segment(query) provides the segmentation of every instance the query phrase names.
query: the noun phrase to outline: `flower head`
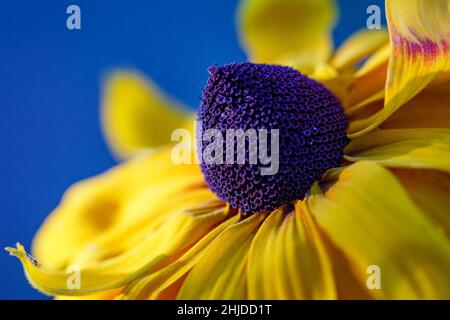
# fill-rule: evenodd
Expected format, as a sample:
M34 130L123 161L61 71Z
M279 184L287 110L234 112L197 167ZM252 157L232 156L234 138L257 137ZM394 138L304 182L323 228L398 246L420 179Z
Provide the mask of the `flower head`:
M192 131L193 114L189 114L136 73L120 71L107 82L102 108L102 122L105 135L114 152L127 161L97 177L78 183L67 191L61 203L44 223L34 239L32 257L20 245L6 250L20 259L31 284L44 293L61 297L71 296L100 299L320 299L379 298L383 299L450 298L450 161L450 43L450 16L448 0L385 1L389 30L362 30L353 35L333 53L330 35L335 15L332 0L241 0L238 14L240 38L251 62L211 68L198 116L205 128L232 129L280 129L280 165L278 175L261 176L253 165L178 165L171 161L170 130L182 127ZM69 286L67 269L74 265L80 270L81 286ZM244 217L241 212L254 214Z
M202 130L216 129L229 138L233 130L242 130L241 135L256 129L277 130L277 149L267 151L277 152L277 171L270 174L261 174L260 168L261 162L249 163L251 155L256 158L266 142L256 144L249 134L245 143L256 145L239 150L237 143L231 160L226 163L202 163L201 168L210 189L232 206L248 214L264 211L271 211L282 205L298 199L302 199L313 183L319 179L327 169L338 166L342 160L344 147L347 142L346 133L347 122L341 105L337 98L323 85L301 74L297 70L284 66L256 64L247 62L210 68L210 77L203 91L198 117L202 124ZM245 163L236 163L239 151L243 153ZM206 148L207 142L202 140L202 151ZM224 146L223 153L228 150Z

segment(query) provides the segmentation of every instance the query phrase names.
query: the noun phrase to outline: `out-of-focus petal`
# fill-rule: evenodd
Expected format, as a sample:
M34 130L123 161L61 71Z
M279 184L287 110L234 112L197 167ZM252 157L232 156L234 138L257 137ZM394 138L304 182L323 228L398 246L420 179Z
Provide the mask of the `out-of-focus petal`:
M364 29L357 32L350 37L338 48L331 61L332 65L339 70L345 69L355 65L364 58L368 56L385 44L389 42L389 35L387 31L383 29L377 30L372 30Z
M371 72L375 69L382 65L386 65L387 70L387 66L390 55L390 43L386 43L383 45L370 55L361 67L362 68L359 68L355 74L356 77L360 77L365 75Z
M137 73L129 71L118 71L108 77L104 85L101 112L101 122L104 135L113 153L121 159L126 159L156 147L170 143L172 131L177 128L189 128L193 125L187 122L191 120L187 111L176 102L169 98L154 84Z
M383 99L386 79L388 62L390 54L390 44L384 45L372 54L363 65L353 76L352 82L349 87L348 99L344 100L344 105L348 111L352 112L354 109L358 109L365 106L371 102Z
M139 244L123 253L95 264L84 266L72 265L65 271L51 271L44 268L29 257L22 246L18 245L17 249L8 248L9 252L20 259L24 267L26 275L32 286L44 293L54 295L78 295L117 288L121 287L135 280L142 275L159 271L184 251L189 248L211 231L217 224L225 220L228 214L226 209L217 210L198 213L183 210L166 219L160 226L148 234ZM73 266L79 270L80 287L69 286L72 276L75 275Z
M386 8L391 43L391 53L386 84L386 93L383 110L361 123L355 132L354 136L361 135L374 129L384 121L398 109L432 83L442 81L450 76L450 14L448 10L448 0L437 0L433 1L423 0L412 0L410 1L386 1Z
M132 241L141 234L140 230L152 224L156 224L180 204L176 199L185 201L183 194L192 190L205 199L215 199L204 186L203 178L198 165L175 165L171 160L171 148L165 148L149 156L142 157L122 164L97 177L78 183L69 189L64 196L59 206L48 217L38 232L33 242L33 253L45 269L57 270L65 267L74 260L76 255L95 255L99 258L108 251L113 250L118 253L133 245ZM97 245L104 243L125 230L130 230L131 234L115 244L101 254L102 245L93 251L91 245L95 239Z
M211 244L202 255L201 259L190 272L182 286L178 298L181 299L245 299L247 296L247 288L246 269L248 257L248 252L253 238L266 215L262 214L255 214L244 220L231 226L219 235Z
M443 171L450 172L450 129L391 129L389 130L377 130L358 138L352 140L345 149L345 159L354 162L364 160L370 160L390 167L413 168L435 169Z
M335 95L341 102L347 100L347 86L348 84L345 78L341 77L338 72L334 67L327 63L322 63L315 65L310 74L308 74L309 77L321 83L322 84L335 94Z
M166 224L166 221L174 218L181 212L185 211L190 208L202 204L206 206L209 212L215 210L217 205L211 208L209 204L216 197L206 188L194 188L191 190L180 190L178 194L162 195L160 199L165 199L166 204L153 207L144 200L148 194L144 194L131 205L131 208L127 208L131 213L140 211L146 214L141 217L135 217L133 221L121 223L104 233L93 239L85 246L79 250L70 263L75 264L84 268L93 266L103 261L122 254L131 249L139 245L148 238L150 234L157 233L160 227ZM223 207L223 202L219 207Z
M450 206L450 174L433 170L398 169L394 169L394 173L417 206L421 208L424 213L435 223L439 230L449 238L450 238L450 216L449 212Z
M282 208L272 212L264 222L253 240L249 255L249 259L247 271L248 283L248 299L336 299L336 289L334 283L332 267L316 226L304 203L298 201L294 212L288 213Z
M287 61L289 65L295 65L300 68L305 67L310 68L316 64L327 60L332 50L331 30L335 21L336 11L333 1L329 0L242 0L238 9L238 18L239 34L242 45L246 51L250 60L260 63L279 63Z
M395 299L423 298L450 299L450 275L448 271L450 267L450 243L428 218L411 200L393 174L383 167L372 162L361 161L343 170L337 182L323 194L316 186L308 199L308 205L319 226L328 236L330 240L347 258L356 277L361 284L368 284L368 291L374 298ZM377 275L380 282L378 288Z

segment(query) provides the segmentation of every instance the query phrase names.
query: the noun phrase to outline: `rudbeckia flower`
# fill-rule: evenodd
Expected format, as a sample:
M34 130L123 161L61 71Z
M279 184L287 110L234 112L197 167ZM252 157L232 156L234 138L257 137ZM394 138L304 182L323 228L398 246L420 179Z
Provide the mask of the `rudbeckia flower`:
M280 150L281 164L287 158L288 170L279 169L281 175L259 180L252 170L233 172L197 164L179 165L172 162L171 132L177 128L190 127L195 116L163 94L149 81L136 72L118 71L105 84L102 107L102 120L105 136L114 153L125 161L101 175L76 184L66 192L60 204L44 223L34 239L32 257L21 245L7 250L21 261L30 284L41 292L61 298L140 299L450 299L450 293L450 13L450 0L385 1L388 30L363 30L352 35L334 52L330 35L336 15L332 0L242 0L238 10L238 26L241 42L250 62L211 67L209 80L204 90L198 118L205 124L269 123L284 124L286 128L309 127L303 138L293 139ZM224 95L221 103L217 97L219 90ZM234 184L240 176L242 184Z

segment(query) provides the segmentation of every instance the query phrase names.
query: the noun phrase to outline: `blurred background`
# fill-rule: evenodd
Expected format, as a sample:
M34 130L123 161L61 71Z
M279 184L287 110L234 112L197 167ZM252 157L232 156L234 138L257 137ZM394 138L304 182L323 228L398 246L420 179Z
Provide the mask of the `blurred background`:
M89 0L57 1L46 0L26 2L10 1L2 3L0 17L0 247L10 246L19 241L29 250L33 235L48 214L58 203L65 189L75 182L102 172L115 164L105 144L100 131L98 112L101 79L107 72L120 67L137 69L153 79L166 92L193 109L198 105L200 91L207 78L207 67L215 63L220 64L246 60L237 40L235 24L236 0L192 0L113 1ZM0 254L0 299L43 299L47 298L31 288L23 274L20 262L3 251ZM334 32L335 45L339 45L351 33L366 26L366 10L369 5L378 5L384 10L384 0L339 0L340 18ZM66 8L74 3L81 8L81 30L70 31L66 27Z

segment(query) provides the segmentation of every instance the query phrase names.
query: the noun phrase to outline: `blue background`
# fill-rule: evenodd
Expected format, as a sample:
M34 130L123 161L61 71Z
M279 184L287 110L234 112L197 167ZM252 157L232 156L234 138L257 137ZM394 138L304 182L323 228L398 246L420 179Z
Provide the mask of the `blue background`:
M235 27L235 0L202 0L102 1L96 0L48 1L9 1L2 3L0 19L0 247L14 245L17 240L30 249L32 237L48 213L57 205L64 190L78 180L100 173L115 163L107 149L100 132L98 116L100 82L104 73L116 67L132 67L150 76L168 93L188 105L197 106L200 90L207 78L206 68L213 63L222 64L246 59L238 44ZM29 286L18 261L2 251L0 255L0 299L45 298ZM369 4L378 4L384 11L384 0L340 0L340 19L334 33L335 43L339 44L353 31L365 27L367 18L366 9ZM66 28L66 7L75 3L81 7L82 30L70 31Z

